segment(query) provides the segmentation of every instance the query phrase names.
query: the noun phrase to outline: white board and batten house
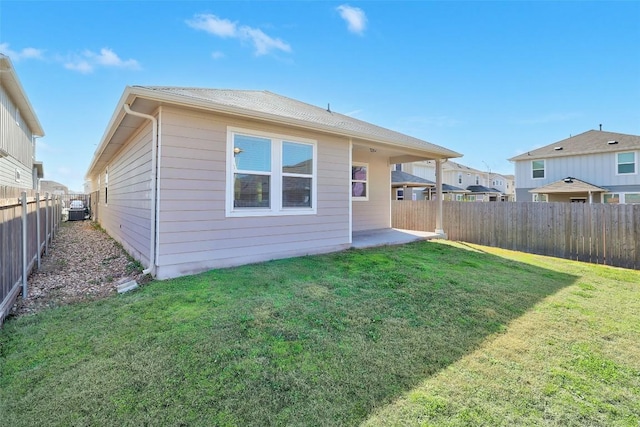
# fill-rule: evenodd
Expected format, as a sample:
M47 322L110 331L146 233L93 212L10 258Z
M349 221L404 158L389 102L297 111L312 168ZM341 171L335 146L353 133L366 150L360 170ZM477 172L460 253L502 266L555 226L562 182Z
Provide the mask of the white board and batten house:
M631 204L640 203L640 174L638 170L640 157L640 136L597 130L590 130L585 132L514 157L508 160L515 162L516 200L521 201L604 203L620 203Z
M157 278L163 279L219 268L273 259L335 251L349 248L355 231L391 228L391 165L407 161L460 157L454 151L347 116L266 91L232 90L133 86L125 89L87 172L92 192L98 195L96 218L105 230L118 241Z
M35 160L35 138L44 136L44 132L32 106L19 80L15 70L9 57L0 53L0 187L38 190L40 180L43 176L43 164Z

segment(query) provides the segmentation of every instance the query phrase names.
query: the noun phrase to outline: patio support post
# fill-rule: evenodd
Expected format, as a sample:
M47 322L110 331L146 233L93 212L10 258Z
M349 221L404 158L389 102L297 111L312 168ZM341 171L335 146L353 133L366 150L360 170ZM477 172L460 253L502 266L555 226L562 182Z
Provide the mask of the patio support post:
M436 171L436 201L437 205L436 222L436 226L435 233L447 238L443 228L443 209L442 186L442 167L443 159L435 159Z

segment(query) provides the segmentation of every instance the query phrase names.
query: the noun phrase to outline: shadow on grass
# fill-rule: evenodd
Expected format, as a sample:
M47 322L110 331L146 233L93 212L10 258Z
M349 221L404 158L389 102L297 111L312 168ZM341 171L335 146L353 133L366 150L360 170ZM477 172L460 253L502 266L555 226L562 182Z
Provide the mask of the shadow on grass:
M420 242L401 246L347 251L333 254L269 262L151 284L139 292L100 302L47 312L36 318L12 321L0 335L2 351L1 401L13 397L2 409L13 415L10 425L19 425L25 421L47 424L139 425L151 419L157 424L208 425L357 425L378 409L478 347L489 336L504 331L510 321L522 315L542 299L575 282L575 276L497 257L489 254L430 242Z

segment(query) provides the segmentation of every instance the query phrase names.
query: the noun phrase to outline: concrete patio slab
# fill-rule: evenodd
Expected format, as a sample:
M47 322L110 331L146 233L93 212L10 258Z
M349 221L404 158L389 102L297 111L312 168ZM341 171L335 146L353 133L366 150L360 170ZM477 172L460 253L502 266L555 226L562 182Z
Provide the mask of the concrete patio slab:
M353 232L352 237L352 248L363 248L388 245L398 245L420 240L428 240L432 239L443 238L443 236L434 232L429 232L388 228L389 229L370 230L358 232Z

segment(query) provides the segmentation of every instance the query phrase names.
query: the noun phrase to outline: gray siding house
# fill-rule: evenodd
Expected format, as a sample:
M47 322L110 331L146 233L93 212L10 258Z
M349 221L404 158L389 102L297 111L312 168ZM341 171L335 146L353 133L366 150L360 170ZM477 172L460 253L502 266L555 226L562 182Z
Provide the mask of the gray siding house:
M595 130L591 130L514 157L508 160L515 162L516 201L548 201L601 203L640 203L640 175L638 171L638 165L640 149L640 136Z
M44 133L39 121L19 80L10 60L7 56L0 54L0 186L38 190L39 179L43 177L43 167L41 162L35 161L35 137L43 137Z
M92 192L97 192L98 203L93 213L104 229L146 267L146 271L161 279L196 273L207 270L273 259L334 251L351 247L353 232L391 228L391 165L407 161L431 159L441 161L461 155L442 147L343 115L265 91L255 91L133 86L125 89L87 172Z

